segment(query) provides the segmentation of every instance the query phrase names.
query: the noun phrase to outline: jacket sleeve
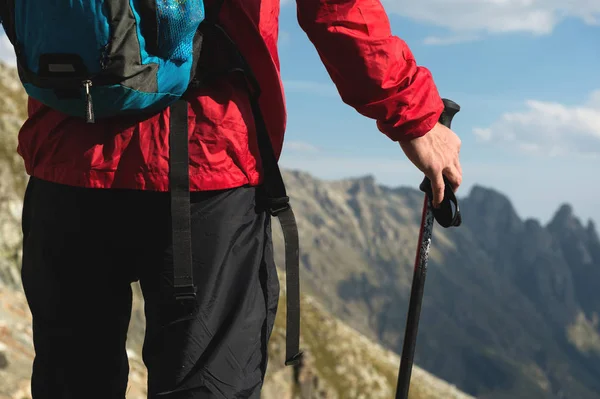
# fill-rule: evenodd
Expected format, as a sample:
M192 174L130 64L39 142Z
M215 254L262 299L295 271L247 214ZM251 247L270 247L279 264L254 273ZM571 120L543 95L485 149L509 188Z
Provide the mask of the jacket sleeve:
M405 42L392 34L389 20L380 0L297 0L297 10L299 24L315 47L343 101L365 116L376 120L378 129L394 141L403 141L422 136L434 126L443 110L443 104L429 70L417 65L412 53Z

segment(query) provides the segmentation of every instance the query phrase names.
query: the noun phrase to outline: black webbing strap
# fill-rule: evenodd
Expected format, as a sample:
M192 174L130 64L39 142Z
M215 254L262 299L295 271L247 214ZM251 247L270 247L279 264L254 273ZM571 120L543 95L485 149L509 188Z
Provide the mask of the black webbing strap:
M300 328L299 245L299 237L297 223L288 197L280 170L260 107L256 93L251 93L250 97L257 133L257 140L261 158L264 177L263 187L266 194L266 198L270 213L278 219L284 235L286 276L286 305L287 309L286 316L286 365L296 365L303 355L299 348Z
M230 73L238 72L244 74L248 88L249 96L257 133L257 139L263 171L263 188L266 198L268 208L271 215L277 217L282 228L285 245L286 279L286 305L287 309L286 336L286 365L295 365L299 363L303 355L299 348L300 328L300 306L299 243L297 223L287 195L285 186L260 105L259 100L261 92L259 84L250 67L233 40L221 26L214 24L215 31L225 38L238 64L229 69Z
M170 156L170 177L172 230L173 262L174 273L173 275L174 293L176 300L194 299L196 294L193 282L191 238L191 210L189 176L188 129L188 102L182 98L170 106L170 130L169 134Z
M278 214L277 216L283 231L285 244L286 282L287 299L286 304L287 308L286 329L286 365L295 365L299 363L303 355L299 348L300 332L300 289L299 282L300 278L299 273L299 241L297 224L294 213L290 207Z
M297 365L300 361L303 353L299 351L300 328L300 313L299 238L296 220L287 195L283 180L259 103L260 88L249 66L233 41L222 28L216 24L206 24L207 29L212 26L226 38L241 65L230 69L229 72L242 72L247 79L249 95L256 127L258 144L264 177L262 187L270 214L278 219L284 234L286 271L286 302L287 312L286 335L286 365ZM178 132L187 133L187 105L183 100L171 106L171 181L174 253L175 271L174 281L177 299L194 297L195 291L192 279L190 239L191 241L190 219L187 135ZM203 77L197 77L201 81Z
M169 135L170 157L170 180L173 259L173 282L175 300L193 300L196 296L196 288L193 281L191 239L191 205L190 200L188 134L188 103L183 95L182 98L170 106L170 131ZM206 23L214 24L218 19L218 15L224 0L216 0L214 8L207 10ZM203 40L204 39L200 28L194 39L195 50L199 54L193 64L193 70L197 70L197 63Z

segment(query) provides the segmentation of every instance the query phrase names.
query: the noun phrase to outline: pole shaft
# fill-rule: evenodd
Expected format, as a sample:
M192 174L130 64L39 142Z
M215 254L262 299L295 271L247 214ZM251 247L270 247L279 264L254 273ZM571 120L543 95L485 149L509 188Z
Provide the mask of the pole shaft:
M429 252L434 221L430 200L425 196L423 207L422 219L417 250L414 267L412 286L406 325L400 368L397 387L396 399L408 399L408 394L416 344L419 319L423 297Z

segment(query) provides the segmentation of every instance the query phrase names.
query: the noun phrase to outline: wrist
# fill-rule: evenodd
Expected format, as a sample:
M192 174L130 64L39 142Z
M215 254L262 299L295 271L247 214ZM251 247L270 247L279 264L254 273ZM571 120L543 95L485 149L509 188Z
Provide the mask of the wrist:
M392 141L401 142L407 142L424 136L432 130L438 123L444 108L441 98L436 103L435 107L428 112L422 115L414 115L410 120L400 117L400 120L405 119L402 123L392 123L381 121L377 121L377 126L380 131L388 136Z

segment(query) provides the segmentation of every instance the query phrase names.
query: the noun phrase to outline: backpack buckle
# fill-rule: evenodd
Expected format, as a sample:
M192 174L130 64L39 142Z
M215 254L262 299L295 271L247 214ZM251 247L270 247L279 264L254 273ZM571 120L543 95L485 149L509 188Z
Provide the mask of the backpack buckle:
M196 290L194 286L190 284L186 285L175 286L174 288L175 294L175 299L178 301L195 300L196 298Z
M276 198L272 198L268 199L269 213L270 211L271 216L277 217L281 213L289 209L290 209L289 197L285 196L285 197Z
M302 361L304 353L303 352L299 352L297 353L285 361L285 365L288 366L293 366L297 365Z

